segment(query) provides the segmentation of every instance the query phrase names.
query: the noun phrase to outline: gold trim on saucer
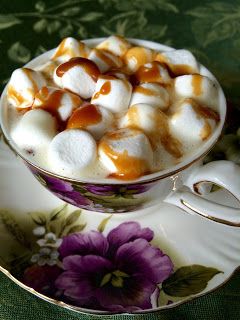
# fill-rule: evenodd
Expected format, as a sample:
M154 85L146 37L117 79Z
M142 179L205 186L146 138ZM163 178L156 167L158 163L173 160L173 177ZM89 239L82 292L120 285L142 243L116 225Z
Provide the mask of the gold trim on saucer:
M180 199L181 204L185 206L191 210L199 215L204 217L215 222L230 226L236 227L240 227L240 223L236 223L228 221L227 220L215 217L214 217L195 208L190 204L184 200L182 199Z
M82 314L89 315L89 316L98 314L99 315L109 315L107 316L116 315L122 315L122 314L111 312L111 313L98 310L91 310L73 306L66 303L62 301L57 300L44 295L38 292L32 288L24 284L13 276L10 272L1 266L0 267L0 271L16 284L28 292L50 303L63 308ZM172 309L185 304L194 300L212 293L226 284L234 275L236 273L240 270L240 265L233 270L233 271L222 283L207 292L201 293L194 296L190 296L183 301L176 302L174 305L167 305L153 309L149 309L145 310L137 311L130 313L124 313L127 314L132 314L130 315L139 314L144 314L155 313L164 310Z

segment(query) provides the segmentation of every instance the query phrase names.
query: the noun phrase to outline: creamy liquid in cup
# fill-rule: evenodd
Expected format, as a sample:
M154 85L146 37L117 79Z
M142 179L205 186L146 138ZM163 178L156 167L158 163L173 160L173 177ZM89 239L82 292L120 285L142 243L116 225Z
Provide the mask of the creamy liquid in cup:
M91 48L79 41L67 38L63 40L47 63L33 69L23 68L14 71L7 88L8 115L8 124L10 135L21 151L22 155L37 165L52 172L75 179L82 178L133 180L148 174L168 169L182 162L205 144L219 125L218 85L214 80L200 74L199 64L188 50L176 50L162 52L130 44L127 40L117 36L112 36L101 43L95 48Z

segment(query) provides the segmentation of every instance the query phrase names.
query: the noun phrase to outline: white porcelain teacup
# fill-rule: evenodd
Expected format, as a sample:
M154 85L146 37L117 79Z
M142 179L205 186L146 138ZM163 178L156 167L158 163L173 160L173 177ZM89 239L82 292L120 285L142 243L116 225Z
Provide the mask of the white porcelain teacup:
M226 113L226 101L220 85L218 85L220 122L210 138L198 149L196 153L177 165L166 170L144 176L139 179L130 182L124 181L115 181L107 179L97 180L72 179L60 176L41 167L25 158L11 138L9 133L7 119L6 88L2 95L0 104L1 108L1 126L4 134L10 145L22 159L38 180L48 189L61 199L82 208L92 211L119 213L134 211L139 209L148 207L163 201L173 204L181 208L190 213L195 213L215 221L234 226L240 226L240 210L238 209L218 204L203 198L202 195L208 191L213 183L223 187L227 190L240 201L240 167L229 161L215 161L202 166L202 160L215 144L221 133L225 121ZM128 39L134 44L151 48L156 50L167 51L173 48L149 41L133 39ZM27 66L31 68L43 63L47 62L53 53L52 49L28 63ZM105 39L99 38L84 41L90 46L94 46ZM203 66L200 66L200 73L209 77L215 79L213 75Z

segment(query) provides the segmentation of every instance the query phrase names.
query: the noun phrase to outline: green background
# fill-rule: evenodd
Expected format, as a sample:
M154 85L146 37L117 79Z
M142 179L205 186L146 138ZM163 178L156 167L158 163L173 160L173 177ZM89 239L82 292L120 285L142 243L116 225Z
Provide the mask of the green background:
M236 131L240 124L239 102L240 95L240 0L229 1L151 0L69 0L65 1L49 0L45 2L41 1L19 0L0 0L0 87L2 88L8 80L13 70L24 64L35 56L58 45L62 37L71 36L81 39L103 36L116 33L126 36L157 41L178 48L186 48L192 51L200 61L214 73L223 87L227 97L231 103L229 109L233 119L228 122L227 133L233 133L230 140L212 153L211 158L228 158L240 164L240 132L236 135ZM173 309L144 316L135 316L134 319L169 319L173 320L202 319L240 319L240 272L222 288L213 293ZM31 295L11 282L6 276L0 274L0 320L17 319L97 319L98 317L82 316L49 304ZM124 315L117 317L110 317L104 316L104 319L128 319L133 317Z

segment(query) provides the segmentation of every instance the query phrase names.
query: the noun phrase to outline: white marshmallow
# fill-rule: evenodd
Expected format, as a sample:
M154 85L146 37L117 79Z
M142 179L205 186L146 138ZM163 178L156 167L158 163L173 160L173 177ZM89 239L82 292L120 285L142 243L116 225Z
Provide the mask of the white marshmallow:
M168 118L164 112L162 112L160 108L146 104L139 103L131 106L125 116L121 119L120 124L121 127L135 128L143 131L147 135L150 140L153 147L156 148L161 145L165 150L175 158L179 158L182 156L181 147L180 143L173 137L169 127L169 122Z
M145 64L141 66L140 67L134 75L134 78L137 83L152 82L164 84L169 84L172 80L168 72L168 71L161 63L157 61L153 61L153 62Z
M124 61L126 65L128 70L133 73L133 72L137 71L140 66L153 61L156 55L155 51L148 48L140 47L133 47L129 49L124 56Z
M93 95L95 88L98 76L99 76L100 72L98 68L95 63L87 59L83 58L74 58L59 66L56 71L55 78L54 76L55 82L59 83L63 88L68 90L79 95L84 99L88 99ZM60 81L56 80L56 77L61 77ZM63 69L67 66L66 70ZM61 74L61 70L64 70L62 73Z
M159 53L156 57L155 60L166 64L172 72L176 75L188 74L199 73L199 66L197 61L193 54L189 51L184 49L179 49L181 50L173 50Z
M45 110L57 116L58 119L62 121L66 121L71 115L74 109L80 106L83 102L80 97L64 90L53 88L55 87L43 87L35 96L34 102L32 108L40 108Z
M40 72L32 70L28 68L20 68L13 71L12 75L8 84L7 92L7 96L8 100L11 104L17 108L23 108L30 107L32 104L34 99L34 95L44 86L46 85L46 81Z
M149 171L151 168L153 160L153 152L150 143L148 139L143 132L135 129L130 129L122 129L106 134L100 141L98 150L99 152L100 160L106 168L108 168L111 172L115 174L114 176L119 178L126 179L135 179Z
M174 87L175 93L177 98L194 98L198 102L210 106L216 110L217 110L218 100L218 91L217 84L206 76L195 74L197 75L187 75L176 77L174 83Z
M76 172L83 170L89 166L95 161L96 157L96 152L97 148L96 143L92 136L87 132L82 130L76 129L70 129L61 132L54 138L49 146L48 153L48 160L51 167L54 171L60 174L67 175L72 175Z
M100 105L108 109L114 113L125 112L127 111L129 104L131 98L132 88L131 84L126 80L118 79L114 77L110 76L106 76L102 75L103 76L99 76L93 96L91 100L91 103Z
M117 56L109 52L102 50L96 49L92 49L88 57L88 58L96 64L101 72L102 73L103 73L112 68L121 68L123 64L122 60Z
M71 37L70 37L63 39L59 45L56 49L51 59L58 62L59 63L63 63L74 57L80 57L87 58L89 53L90 53L91 49L87 47L87 45L82 42Z
M116 35L112 35L102 42L95 48L99 49L104 50L109 52L120 57L123 57L124 55L131 46L131 44L124 38L120 36Z
M170 101L169 95L167 90L160 85L156 83L144 83L140 85L135 87L134 87L130 103L130 105L134 105L140 103L148 104L153 106L158 107L162 110L166 110L168 108Z
M22 149L23 149L35 152L42 148L46 148L50 143L53 138L57 134L56 125L56 121L54 117L49 113L43 110L38 109L32 110L25 113L20 120L17 125L12 132L12 137L15 143Z
M175 111L170 118L170 126L173 134L181 141L184 148L186 149L184 152L191 151L191 148L195 147L200 144L209 137L216 126L219 119L218 114L211 109L201 106L191 99L186 99L176 107L175 105Z
M128 111L125 116L124 116L120 122L120 127L133 127L142 130L147 134L150 134L155 131L158 130L158 116L159 112L161 112L159 108L157 108L154 106L142 103L138 103L140 104L131 105L128 110Z
M95 139L100 139L106 132L111 130L113 126L113 121L114 119L112 113L108 110L102 107L98 106L88 103L86 103L74 111L72 115L68 121L67 128L72 129L77 128L86 130L92 134Z

